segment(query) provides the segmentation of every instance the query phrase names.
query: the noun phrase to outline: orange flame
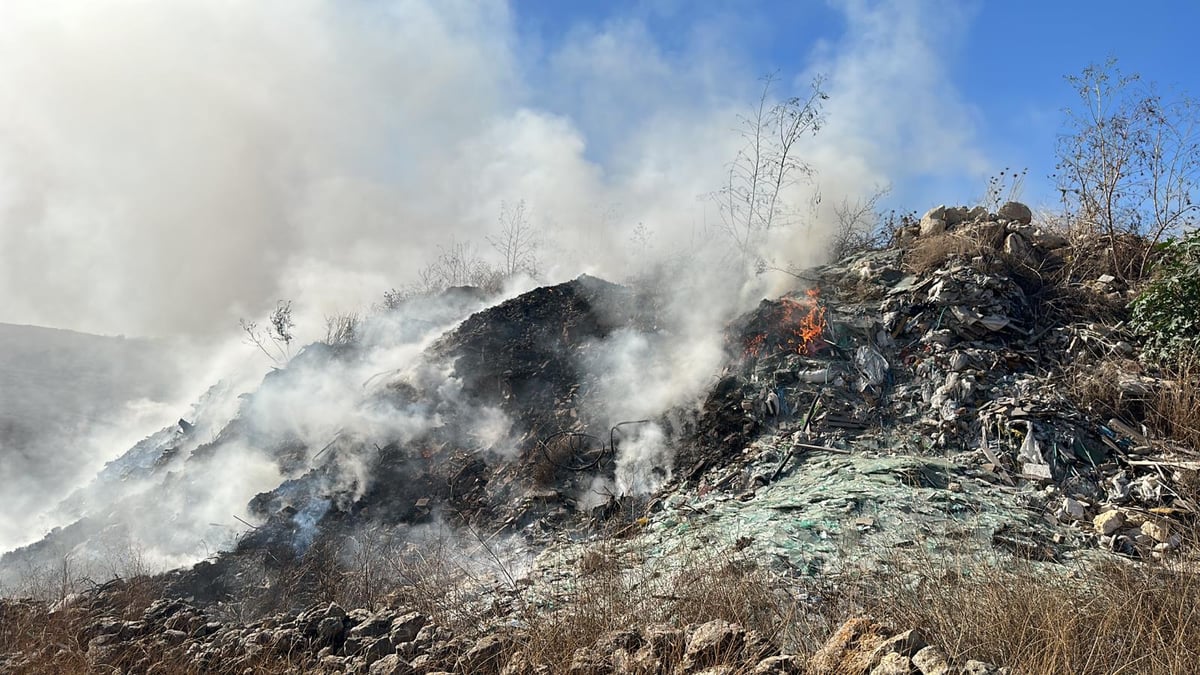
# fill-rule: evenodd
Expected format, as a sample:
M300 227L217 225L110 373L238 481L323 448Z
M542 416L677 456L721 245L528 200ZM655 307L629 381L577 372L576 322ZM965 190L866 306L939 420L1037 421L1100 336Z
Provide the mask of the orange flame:
M786 349L804 355L814 355L824 347L823 335L826 323L826 309L819 299L819 290L815 289L806 290L806 298L802 300L787 298L782 299L779 306L781 311L777 323L777 330L782 333L777 343ZM748 356L759 356L767 344L767 334L759 334L747 341L745 351Z

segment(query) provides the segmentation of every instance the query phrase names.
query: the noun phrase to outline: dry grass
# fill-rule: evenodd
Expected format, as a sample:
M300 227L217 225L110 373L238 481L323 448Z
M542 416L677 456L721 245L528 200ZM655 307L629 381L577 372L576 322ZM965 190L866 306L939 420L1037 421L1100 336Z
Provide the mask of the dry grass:
M981 256L997 256L996 249L971 237L953 232L918 238L905 255L904 260L909 270L917 274L925 274L944 267L949 261L957 259L966 260Z
M705 555L685 555L665 560L652 560L634 545L606 538L582 553L572 587L547 601L543 611L533 616L517 647L531 663L552 667L570 663L577 650L593 647L602 637L616 632L659 624L679 629L719 618L755 631L780 647L799 634L807 634L794 600L782 590L779 579L757 565L755 561L735 550ZM681 641L664 655L668 665L683 657Z
M870 613L901 628L918 627L952 659L978 659L1026 673L1200 673L1200 582L1196 567L1179 562L1148 564L1113 559L1069 576L1062 567L1048 568L1025 562L1006 564L920 559L907 561L901 574L873 577L860 597Z
M1167 378L1163 385L1154 394L1148 417L1150 423L1156 431L1191 448L1200 448L1200 358L1194 356L1183 359L1171 367L1165 374Z
M1023 673L1200 673L1200 567L1176 559L1160 563L1136 563L1114 558L1093 567L1048 565L1007 558L1003 563L908 553L892 562L891 571L844 575L835 580L801 581L772 574L735 546L709 554L683 553L655 560L633 542L604 538L580 555L573 583L548 597L523 599L519 613L524 627L514 635L510 651L519 651L531 667L544 666L557 673L579 650L621 631L665 623L667 668L682 658L684 628L719 618L752 629L787 653L812 654L846 618L866 614L899 630L916 628L953 660L979 659ZM68 611L51 612L45 601L8 602L0 606L0 654L18 652L34 655L36 665L21 672L87 672L87 626L102 616L136 619L157 594L157 585L140 580L128 583L103 608L80 604ZM415 603L446 627L459 625L465 636L485 622L468 598L447 591L452 581L474 573L460 562L432 554L398 572L408 580L404 603ZM155 663L165 673L196 672L180 653L138 645L124 646L117 663L119 669L140 671ZM263 655L242 665L253 672L289 672L302 665L283 655Z
M1066 378L1067 390L1071 398L1082 409L1094 416L1103 419L1116 417L1134 426L1145 419L1147 408L1153 397L1151 393L1140 388L1121 384L1141 373L1141 365L1135 360L1104 356L1097 358L1079 360L1066 367Z

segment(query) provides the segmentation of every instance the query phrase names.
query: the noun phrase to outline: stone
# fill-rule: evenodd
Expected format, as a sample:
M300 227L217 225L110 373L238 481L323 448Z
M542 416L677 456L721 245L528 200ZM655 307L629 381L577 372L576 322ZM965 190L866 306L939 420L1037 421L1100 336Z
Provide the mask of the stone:
M969 213L966 207L958 206L960 207L947 207L942 217L950 228L954 227L968 219Z
M920 223L920 228L919 233L921 237L928 237L944 233L947 229L947 225L946 221L939 218L923 218Z
M890 632L887 628L866 618L859 617L847 620L808 661L807 672L813 675L828 675L850 672L867 673L870 669L870 658L873 652L884 640L884 635Z
M692 632L688 641L685 657L695 663L708 665L723 662L740 653L745 641L745 630L739 626L720 619L716 619L701 625Z
M1034 259L1034 251L1024 236L1018 233L1011 233L1004 239L1003 252L1018 261L1028 261Z
M342 618L335 616L327 616L320 621L317 626L317 635L319 640L326 643L335 642L343 638L345 625Z
M350 638L374 638L388 635L392 625L392 620L390 616L384 613L369 614L357 625L352 628L349 632Z
M962 675L999 675L1006 671L990 664L976 660L968 660L961 668Z
M408 675L414 671L410 664L405 661L395 654L390 654L382 657L370 665L369 670L369 675Z
M501 657L508 643L504 638L494 634L481 637L459 660L459 669L464 672L475 673L494 673L498 672L502 664L500 663Z
M330 617L344 618L346 614L345 610L336 603L330 603L330 604L323 613L323 617L327 618Z
M870 665L874 666L880 663L888 654L895 653L909 658L914 655L927 644L920 632L911 629L886 639L873 650L870 659Z
M1069 240L1064 235L1039 229L1032 235L1032 244L1046 250L1057 250L1069 246Z
M581 647L574 652L571 663L566 671L568 675L604 675L611 673L614 669L606 656L601 650L590 647Z
M417 612L412 612L393 619L391 624L390 639L393 645L397 645L415 640L420 631L427 624L427 620L425 616Z
M1124 514L1121 511L1113 510L1098 514L1093 520L1093 526L1098 533L1106 536L1111 535L1121 528L1125 522Z
M1023 224L1031 224L1033 215L1031 209L1026 205L1020 202L1010 201L1002 205L997 213L997 218L1017 222Z
M1067 497L1063 499L1061 510L1068 518L1074 521L1083 521L1086 517L1086 509L1084 504L1073 498Z
M870 675L910 675L913 665L909 657L894 652L890 652L882 657L879 663L870 670Z
M950 671L950 667L944 655L936 647L930 646L926 646L918 651L912 657L912 664L920 671L921 675L947 675Z
M1171 533L1169 527L1166 523L1159 521L1145 521L1140 528L1141 533L1152 539L1154 543L1166 543L1170 538Z
M385 636L366 643L364 645L357 655L361 657L366 664L370 665L382 658L395 652L395 648Z

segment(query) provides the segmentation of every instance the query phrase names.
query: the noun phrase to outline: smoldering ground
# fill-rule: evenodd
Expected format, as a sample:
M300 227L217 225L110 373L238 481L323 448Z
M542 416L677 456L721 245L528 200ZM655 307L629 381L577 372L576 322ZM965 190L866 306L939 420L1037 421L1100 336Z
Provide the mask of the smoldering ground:
M185 0L158 3L15 0L0 9L0 293L7 319L102 332L178 336L227 343L238 318L263 316L281 297L295 300L300 345L319 337L324 316L369 307L387 289L411 283L440 248L467 241L487 258L501 203L525 199L541 239L540 284L560 281L585 271L618 280L635 273L655 278L665 311L658 336L617 333L595 353L607 417L651 416L694 399L707 386L720 359L720 328L731 315L791 278L752 275L729 256L719 210L707 196L720 189L744 140L730 130L760 91L756 73L735 51L710 49L721 37L719 21L700 15L692 40L679 49L663 47L638 19L579 26L561 45L522 45L516 6L499 3L392 2L355 4L318 0L225 3ZM933 14L961 21L932 3L839 4L848 25L844 37L819 46L803 66L779 75L777 95L802 90L818 71L829 74L827 124L800 149L818 177L785 186L786 202L809 205L818 189L826 206L888 181L911 155L946 158L928 171L980 172L968 110L955 95L920 20ZM293 441L307 460L338 434L408 438L453 421L422 405L368 406L362 384L382 371L410 380L440 376L417 368L414 355L458 317L445 317L390 344L373 322L364 359L285 374L288 387L265 387L244 403L268 365L230 358L190 360L194 393L221 379L228 385L192 415L195 436L166 439L181 462L207 444L241 411L260 437ZM198 461L181 484L99 479L67 505L126 513L129 538L167 566L228 546L250 498L288 478L257 444L229 444ZM777 228L755 253L797 266L821 260L828 208L820 205L795 226ZM620 479L626 490L649 489L634 467L670 465L669 450L648 441ZM930 134L928 108L865 103L881 91L903 91L905 101L937 101L938 128ZM489 412L476 434L502 454L508 430L503 417ZM338 480L370 485L356 463L345 457ZM126 451L116 445L95 450L106 461ZM454 382L433 388L452 402Z

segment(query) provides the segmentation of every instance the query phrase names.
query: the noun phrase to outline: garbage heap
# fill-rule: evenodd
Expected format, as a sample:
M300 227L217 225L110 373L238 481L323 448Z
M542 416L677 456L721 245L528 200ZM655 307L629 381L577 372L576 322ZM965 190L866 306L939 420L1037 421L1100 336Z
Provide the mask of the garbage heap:
M1092 294L1094 309L1125 305L1133 293L1109 274L1073 283L1053 273L1070 262L1066 238L1033 225L1028 207L1011 201L992 214L982 207L937 207L897 234L898 247L858 254L805 273L809 291L766 301L728 328L728 350L741 356L709 394L684 476L694 482L744 491L780 478L790 458L805 453L943 456L970 467L998 487L1021 493L1048 526L1077 526L1084 540L1127 555L1162 557L1179 548L1183 526L1197 512L1193 497L1200 454L1151 435L1131 407L1124 419L1097 415L1077 394L1081 376L1095 378L1099 362L1109 363L1113 382L1102 383L1129 400L1144 400L1149 392L1166 384L1140 372L1133 360L1133 340L1112 313L1079 314L1061 309L1064 292ZM758 437L783 456L776 472L749 468L762 449L747 447Z

